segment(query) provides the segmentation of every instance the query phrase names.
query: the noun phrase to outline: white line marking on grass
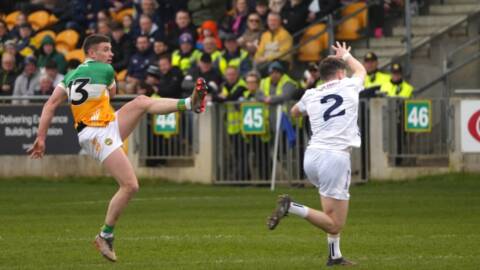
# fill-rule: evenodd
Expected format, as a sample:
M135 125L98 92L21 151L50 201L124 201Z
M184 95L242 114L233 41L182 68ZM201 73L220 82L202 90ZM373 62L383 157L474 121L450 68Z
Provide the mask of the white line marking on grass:
M134 198L131 200L132 202L157 201L169 201L180 200L185 201L192 200L190 201L205 200L227 200L231 201L232 199L239 198L245 199L248 197L242 196L170 196L166 197L162 197L140 198ZM57 205L77 205L98 204L102 204L107 203L111 200L87 200L85 201L64 202L54 203Z

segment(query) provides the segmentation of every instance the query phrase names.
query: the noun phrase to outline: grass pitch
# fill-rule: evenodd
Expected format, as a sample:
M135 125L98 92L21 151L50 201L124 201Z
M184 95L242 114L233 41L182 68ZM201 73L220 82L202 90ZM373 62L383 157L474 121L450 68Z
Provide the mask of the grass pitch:
M92 242L102 223L108 200L115 191L113 179L64 179L60 182L50 182L39 179L2 179L0 183L0 269L324 269L327 253L325 234L298 217L286 217L275 231L268 231L265 224L266 217L273 209L277 194L289 193L297 200L312 207L319 207L317 191L312 188L281 188L274 193L265 188L243 187L226 187L163 183L145 183L122 217L115 230L116 238L115 246L119 261L114 264L103 259L93 247ZM419 180L388 184L374 183L352 187L351 208L347 225L342 235L341 245L344 256L360 263L353 269L480 269L480 176L456 174L425 178Z

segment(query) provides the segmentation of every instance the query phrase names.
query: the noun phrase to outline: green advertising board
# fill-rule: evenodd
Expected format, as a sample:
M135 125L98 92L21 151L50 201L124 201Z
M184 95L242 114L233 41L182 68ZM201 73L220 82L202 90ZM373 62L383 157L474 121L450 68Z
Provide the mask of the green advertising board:
M179 114L176 112L164 115L153 115L153 119L152 117L153 123L152 122L153 133L156 135L160 135L167 136L179 134L178 133Z
M431 100L406 100L404 109L405 113L404 122L405 120L405 131L410 132L430 132L432 127L431 122Z
M252 135L257 134L264 134L266 131L265 121L266 109L263 103L248 102L241 104L241 126L243 134L248 134Z

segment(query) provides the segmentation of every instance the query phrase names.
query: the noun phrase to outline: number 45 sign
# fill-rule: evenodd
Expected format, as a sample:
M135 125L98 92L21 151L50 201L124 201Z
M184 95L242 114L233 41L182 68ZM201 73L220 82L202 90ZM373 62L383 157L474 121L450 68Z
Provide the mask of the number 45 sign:
M410 132L431 132L431 100L405 100L405 131Z
M252 103L241 103L241 127L243 134L265 134L266 130L264 119L265 119L265 107L263 103L256 103L250 102Z

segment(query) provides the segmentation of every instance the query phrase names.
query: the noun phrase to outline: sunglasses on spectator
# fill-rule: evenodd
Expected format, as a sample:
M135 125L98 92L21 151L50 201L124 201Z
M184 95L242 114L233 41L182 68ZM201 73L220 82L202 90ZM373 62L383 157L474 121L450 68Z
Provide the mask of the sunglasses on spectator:
M248 19L249 22L257 22L257 23L261 21L258 19Z
M256 80L248 80L245 82L250 83L258 83L258 81Z

